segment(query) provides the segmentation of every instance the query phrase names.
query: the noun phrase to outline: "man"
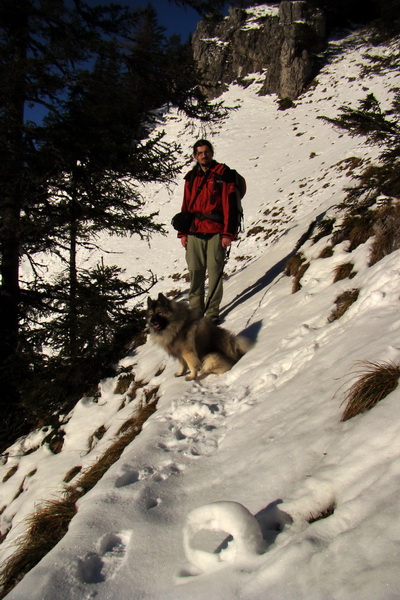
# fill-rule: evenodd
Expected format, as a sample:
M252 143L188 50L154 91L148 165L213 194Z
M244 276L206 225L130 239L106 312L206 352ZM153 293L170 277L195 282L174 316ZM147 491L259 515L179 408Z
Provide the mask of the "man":
M204 314L215 322L219 322L219 310L223 292L222 275L226 250L235 238L238 230L239 219L234 179L229 167L213 160L214 151L211 143L206 140L198 140L193 147L193 155L196 165L185 177L184 195L181 212L193 213L194 217L188 234L178 233L183 247L186 249L186 258L190 276L189 305ZM206 272L208 276L208 295L205 303L205 286Z

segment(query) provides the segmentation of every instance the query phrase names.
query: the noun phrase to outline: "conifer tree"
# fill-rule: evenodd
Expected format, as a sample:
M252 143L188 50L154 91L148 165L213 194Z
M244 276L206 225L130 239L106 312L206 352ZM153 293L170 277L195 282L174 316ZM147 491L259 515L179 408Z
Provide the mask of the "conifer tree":
M179 78L171 67L171 57L185 56L183 72L189 73L190 54L175 41L167 42L151 8L130 13L116 6L91 8L81 1L47 0L5 0L0 8L0 47L2 59L0 74L0 147L2 151L0 203L1 228L0 233L1 268L0 321L3 339L0 345L0 386L3 392L3 418L14 418L23 364L29 376L38 351L44 343L57 345L55 329L44 335L43 318L50 324L52 311L64 325L60 356L73 362L87 346L82 334L86 314L91 302L88 286L98 290L98 304L108 297L110 314L113 294L94 283L100 273L80 274L77 263L78 247L94 245L93 235L106 229L117 236L137 231L142 237L161 229L153 221L153 216L140 213L141 199L135 187L137 181L169 181L174 175L173 148L167 147L161 135L153 136L148 126L151 110L172 101L193 117L219 118L221 112L210 107L197 91L194 68L186 80ZM44 252L56 253L66 264L62 295L58 286L42 281L38 255ZM30 282L21 282L19 267L23 255L31 263L33 278ZM26 112L33 106L41 107L45 114L42 121L30 122ZM118 289L117 273L108 271L112 289ZM104 326L99 340L109 326L99 317ZM132 290L142 282L130 282ZM23 343L34 340L28 348ZM121 315L113 323L122 322Z
M73 78L77 65L88 60L98 49L102 33L109 35L123 23L125 15L115 9L90 9L78 0L68 9L62 0L5 0L0 5L0 46L1 58L0 81L0 149L2 157L0 169L1 178L0 199L0 253L1 257L0 324L3 339L0 345L0 380L3 422L7 423L7 416L13 416L18 398L15 382L20 366L18 358L21 294L19 272L21 249L23 245L22 216L33 205L47 200L47 174L53 167L40 161L41 151L47 128L27 122L26 109L33 105L55 112L59 109L59 102Z

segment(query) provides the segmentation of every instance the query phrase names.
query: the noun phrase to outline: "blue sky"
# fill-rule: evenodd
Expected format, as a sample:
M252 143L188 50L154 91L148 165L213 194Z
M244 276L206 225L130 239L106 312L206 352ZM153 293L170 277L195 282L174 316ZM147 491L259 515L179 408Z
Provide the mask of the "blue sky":
M201 18L195 10L189 7L183 7L177 6L174 2L166 0L153 0L151 3L157 11L160 25L166 28L167 35L171 35L176 33L181 35L182 41L186 41L188 37L195 29L198 22ZM142 2L135 0L128 0L128 2L121 2L121 4L125 4L135 6L139 5L146 6L149 2Z
M197 22L202 19L199 14L193 9L189 7L176 6L175 2L167 0L113 0L115 3L133 8L140 7L144 8L150 4L154 7L158 15L159 24L165 28L167 35L180 34L183 42L187 40L189 36L195 30ZM87 0L88 4L92 5L105 4L110 4L112 0Z
M179 6L172 1L164 0L154 0L151 2L144 0L86 0L89 5L107 5L113 2L124 6L133 7L145 7L151 4L157 10L159 25L165 28L166 35L169 36L175 34L180 34L182 43L186 41L190 35L195 29L197 24L201 19L200 15L192 8ZM41 107L36 105L33 107L26 107L25 117L37 122L41 121L46 111Z

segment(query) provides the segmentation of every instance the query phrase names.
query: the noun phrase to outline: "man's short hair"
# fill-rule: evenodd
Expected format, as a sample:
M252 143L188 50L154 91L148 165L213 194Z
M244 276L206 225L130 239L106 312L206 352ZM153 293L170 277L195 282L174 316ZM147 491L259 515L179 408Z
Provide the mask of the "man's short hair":
M214 150L212 145L209 141L202 139L196 142L193 147L193 155L196 155L197 151L197 148L203 146L207 146L211 151L214 155Z

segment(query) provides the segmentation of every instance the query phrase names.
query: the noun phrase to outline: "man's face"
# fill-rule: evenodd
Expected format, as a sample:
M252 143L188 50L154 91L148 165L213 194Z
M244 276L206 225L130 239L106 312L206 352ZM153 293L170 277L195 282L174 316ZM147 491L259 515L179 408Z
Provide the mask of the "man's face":
M203 169L205 169L209 167L212 161L213 157L213 153L211 149L206 145L202 146L196 147L196 151L194 155L194 159L198 162Z

